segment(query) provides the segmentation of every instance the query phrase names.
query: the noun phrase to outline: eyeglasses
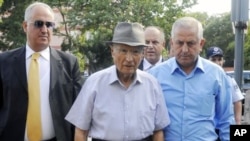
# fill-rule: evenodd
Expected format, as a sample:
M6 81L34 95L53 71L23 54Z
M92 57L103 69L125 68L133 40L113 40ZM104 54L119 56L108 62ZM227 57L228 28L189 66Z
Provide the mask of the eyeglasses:
M44 25L45 24L47 28L54 28L55 27L55 23L54 22L50 22L46 21L46 22L39 20L35 21L33 23L36 28L42 28Z

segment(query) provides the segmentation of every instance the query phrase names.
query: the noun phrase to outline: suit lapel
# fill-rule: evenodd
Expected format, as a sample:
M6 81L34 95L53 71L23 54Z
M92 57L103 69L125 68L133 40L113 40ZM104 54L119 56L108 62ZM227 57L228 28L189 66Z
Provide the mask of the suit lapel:
M27 92L27 80L26 65L25 51L25 47L23 47L17 50L17 54L18 55L14 56L13 60L13 64L12 65L14 69L16 74L17 74L17 79L21 80L20 81L20 83L25 89Z
M143 59L142 59L138 67L140 70L143 70Z

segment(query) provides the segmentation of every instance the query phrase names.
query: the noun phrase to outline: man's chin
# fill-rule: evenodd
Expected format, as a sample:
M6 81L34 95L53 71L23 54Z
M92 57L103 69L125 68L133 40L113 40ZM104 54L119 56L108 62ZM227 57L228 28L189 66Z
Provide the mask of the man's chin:
M149 58L145 58L150 62L154 62L159 59L156 59L158 58L153 57L147 57Z
M38 46L40 51L45 49L50 45L46 44L39 44Z

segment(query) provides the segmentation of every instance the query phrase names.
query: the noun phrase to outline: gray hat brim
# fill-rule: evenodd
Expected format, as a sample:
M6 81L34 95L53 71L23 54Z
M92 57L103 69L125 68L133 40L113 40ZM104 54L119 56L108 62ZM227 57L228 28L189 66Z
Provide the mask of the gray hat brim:
M142 46L145 47L149 45L146 45L144 32L143 27L141 24L137 23L120 22L120 24L119 22L115 28L113 36L112 41L107 41L106 43L110 45L115 44L122 44L134 47Z

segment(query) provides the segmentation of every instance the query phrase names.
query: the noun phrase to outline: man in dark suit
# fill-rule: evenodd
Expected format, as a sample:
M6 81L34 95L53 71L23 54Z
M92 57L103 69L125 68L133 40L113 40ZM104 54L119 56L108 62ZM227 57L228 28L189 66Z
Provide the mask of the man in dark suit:
M0 141L34 141L29 136L27 125L28 120L27 116L30 108L35 108L33 107L28 107L31 105L30 88L32 87L29 83L29 67L31 63L31 56L36 53L40 55L37 60L39 68L39 78L38 76L39 89L37 94L39 94L40 120L35 119L35 122L41 123L40 130L41 136L36 141L40 140L53 141L72 141L74 134L74 127L64 119L78 94L82 84L82 80L77 59L75 56L54 49L49 46L53 32L54 25L55 27L53 10L46 4L39 2L35 2L27 7L25 14L25 19L23 23L23 28L26 34L27 39L26 46L9 51L0 54ZM39 130L35 128L35 132Z
M147 26L144 31L146 43L148 45L144 50L144 60L143 58L138 68L141 70L147 71L153 67L154 66L162 62L163 61L162 52L164 50L165 46L165 36L164 32L160 27L154 26Z

